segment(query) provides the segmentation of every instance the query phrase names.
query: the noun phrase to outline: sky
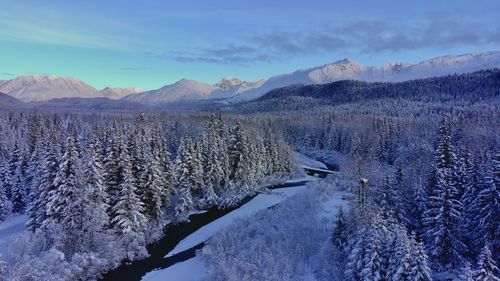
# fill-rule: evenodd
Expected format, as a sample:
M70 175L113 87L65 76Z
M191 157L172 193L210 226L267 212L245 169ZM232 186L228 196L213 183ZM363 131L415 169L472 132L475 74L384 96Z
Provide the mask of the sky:
M138 87L146 90L158 88L184 78L213 83L228 76L248 81L329 63L348 57L366 65L379 65L387 62L402 61L413 63L441 55L500 50L500 0L411 1L365 0L338 1L332 0L254 0L250 1L232 0L164 0L105 0L46 0L0 0L0 80L12 79L17 76L37 74L78 78L99 89L106 87Z

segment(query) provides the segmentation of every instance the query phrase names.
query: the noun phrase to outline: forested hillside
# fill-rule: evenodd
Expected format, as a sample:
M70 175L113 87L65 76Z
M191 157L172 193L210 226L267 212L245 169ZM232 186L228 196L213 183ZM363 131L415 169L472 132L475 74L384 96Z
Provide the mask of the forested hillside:
M500 96L500 70L494 69L467 74L455 75L433 78L414 80L396 83L372 83L346 80L323 85L309 85L305 86L299 85L276 89L271 91L259 99L237 106L238 110L245 113L269 111L305 110L327 105L334 106L342 104L361 102L381 102L392 99L403 100L407 102L422 103L449 103L466 105L494 100Z

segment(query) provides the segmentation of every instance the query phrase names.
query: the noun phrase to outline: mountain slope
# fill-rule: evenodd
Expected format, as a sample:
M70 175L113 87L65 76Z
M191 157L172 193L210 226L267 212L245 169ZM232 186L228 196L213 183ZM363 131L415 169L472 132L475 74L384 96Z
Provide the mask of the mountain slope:
M15 108L23 106L23 103L19 100L15 98L1 92L0 93L0 108L6 109L7 108Z
M132 101L150 105L159 105L169 103L190 102L194 101L218 99L230 98L239 93L261 86L264 80L260 80L253 82L244 82L236 78L224 78L219 83L212 85L192 80L183 79L173 84L165 86L159 89L131 95L124 97L124 100Z
M22 101L42 101L56 98L71 97L80 97L87 98L100 97L101 93L94 88L77 79L71 78L66 78L55 76L47 76L33 75L31 76L23 76L10 80L4 81L0 83L0 91L16 98Z
M139 93L144 91L140 89L132 87L130 88L113 88L107 87L99 91L103 97L106 97L112 99L119 99L129 95Z

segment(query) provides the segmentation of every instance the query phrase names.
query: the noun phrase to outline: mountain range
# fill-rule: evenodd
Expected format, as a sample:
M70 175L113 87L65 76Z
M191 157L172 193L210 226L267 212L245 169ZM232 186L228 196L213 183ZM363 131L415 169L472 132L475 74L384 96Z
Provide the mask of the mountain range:
M475 53L453 56L445 56L429 59L416 64L401 62L388 63L381 66L366 66L348 58L333 63L311 68L303 69L269 78L250 82L242 81L238 78L228 77L215 84L210 84L197 81L184 79L154 90L142 91L136 88L105 88L100 91L77 79L54 76L43 76L35 75L18 77L12 80L0 81L0 91L25 102L37 102L63 98L98 98L119 99L136 104L153 105L157 106L165 104L210 101L229 103L237 103L256 99L274 89L297 84L309 85L314 84L324 84L342 80L356 80L368 82L395 82L453 74L467 73L485 69L500 68L500 51Z

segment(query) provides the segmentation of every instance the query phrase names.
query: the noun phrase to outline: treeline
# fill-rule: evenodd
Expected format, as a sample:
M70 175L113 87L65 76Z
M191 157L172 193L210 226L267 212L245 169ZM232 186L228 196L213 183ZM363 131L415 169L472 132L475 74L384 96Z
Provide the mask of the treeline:
M23 243L18 243L14 251L24 248L9 266L9 280L44 280L91 279L116 266L123 260L132 260L147 256L146 245L162 236L162 230L166 224L186 220L192 212L216 206L222 208L236 203L244 197L255 193L268 178L289 175L294 169L294 160L290 149L278 135L270 131L242 124L237 120L226 120L219 115L205 116L204 124L194 125L200 117L181 117L167 127L156 119L166 120L162 115L109 117L89 117L49 115L32 113L6 116L11 119L2 124L2 157L0 163L0 208L2 219L11 213L28 213L27 226L30 233ZM169 151L169 146L178 147L173 157ZM58 265L48 266L57 259Z

